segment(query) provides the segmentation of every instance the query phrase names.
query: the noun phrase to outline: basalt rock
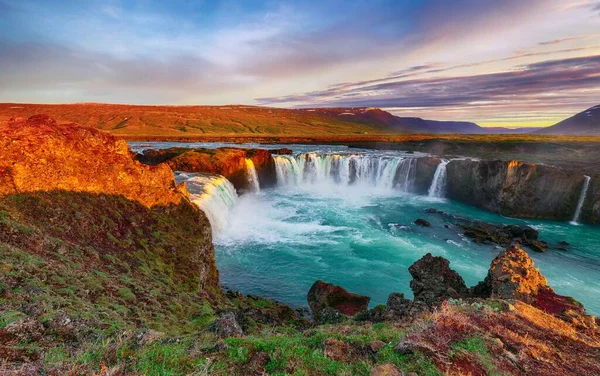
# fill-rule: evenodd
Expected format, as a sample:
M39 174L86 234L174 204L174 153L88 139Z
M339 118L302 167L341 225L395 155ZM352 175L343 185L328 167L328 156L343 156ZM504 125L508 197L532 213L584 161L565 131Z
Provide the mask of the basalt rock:
M427 221L427 220L420 218L419 218L414 221L415 225L416 224L423 227L430 227L430 222Z
M571 220L576 209L584 181L584 175L579 171L544 165L528 164L517 161L483 160L452 160L447 167L447 198L463 202L507 216L527 218L538 218L558 220ZM596 223L600 222L600 191L592 185L583 209L582 219L588 222Z
M329 308L339 312L344 315L348 316L352 316L356 314L367 310L370 298L349 292L342 287L321 281L316 281L308 292L307 298L313 317L318 317L324 309Z
M468 296L468 289L464 281L460 275L449 267L450 261L441 257L435 257L428 253L410 267L409 271L413 278L410 284L414 294L415 302L422 302L431 307L437 306L444 300L451 298L459 298Z
M413 193L420 194L427 194L429 188L433 179L437 167L441 161L440 158L427 156L429 157L423 157L417 158L416 167L415 179L413 185Z
M146 150L136 156L140 162L153 165L164 163L168 164L173 170L196 173L219 174L225 177L240 191L249 190L248 168L245 159L250 159L254 165L259 179L260 188L266 188L276 185L276 173L275 162L269 150L259 149L223 148L211 149L199 148L195 149L175 147L170 149L152 150Z

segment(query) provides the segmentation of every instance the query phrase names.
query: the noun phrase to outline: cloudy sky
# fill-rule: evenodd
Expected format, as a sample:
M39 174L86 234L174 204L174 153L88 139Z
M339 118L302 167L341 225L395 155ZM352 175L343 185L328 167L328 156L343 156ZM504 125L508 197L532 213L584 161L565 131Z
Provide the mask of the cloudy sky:
M444 120L471 120L485 126L546 126L600 102L600 0L317 0L290 1L224 0L103 0L0 0L0 102L72 103L93 102L151 104L252 104L287 107L328 106L369 106L385 108L398 115Z

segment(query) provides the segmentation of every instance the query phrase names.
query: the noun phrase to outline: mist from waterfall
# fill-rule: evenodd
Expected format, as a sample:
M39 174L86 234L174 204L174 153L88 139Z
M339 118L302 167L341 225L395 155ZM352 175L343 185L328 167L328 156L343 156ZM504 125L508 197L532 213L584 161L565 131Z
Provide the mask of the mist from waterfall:
M442 159L438 165L435 172L431 185L428 192L428 197L440 198L444 198L445 196L447 177L447 166L450 161Z
M586 198L589 185L591 178L590 176L584 175L584 183L582 189L573 219L570 224L575 224L575 225L579 224L580 217L581 215L581 211Z
M388 189L398 188L403 191L408 192L412 190L416 176L416 170L417 158L410 157L355 154L351 155L306 153L293 156L275 156L276 170L278 185L298 186L331 183L344 186L361 185L377 188Z
M260 184L256 168L252 160L246 157L245 161L247 172L249 186L252 188L252 191L256 192L260 191Z

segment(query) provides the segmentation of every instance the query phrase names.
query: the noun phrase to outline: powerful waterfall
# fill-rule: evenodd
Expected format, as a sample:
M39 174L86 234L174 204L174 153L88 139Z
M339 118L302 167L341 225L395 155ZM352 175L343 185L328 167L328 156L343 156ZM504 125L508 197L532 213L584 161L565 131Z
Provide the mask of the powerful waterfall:
M450 162L447 160L441 160L437 167L430 187L428 193L428 197L444 198L445 194L447 175L447 164Z
M359 154L351 155L306 153L293 156L275 156L277 179L279 185L296 185L313 184L327 182L343 185L363 184L373 187L391 189L396 187L407 192L411 191L415 180L417 159L410 157L368 155Z
M212 175L204 174L176 172L176 178L178 182L185 182L188 190L191 196L192 202L199 206L206 215L211 224L213 236L218 233L226 227L229 221L229 209L234 206L238 199L234 186L225 177L218 175Z
M245 160L248 177L248 182L254 192L256 192L260 191L260 187L258 175L254 164L252 160L247 158Z
M591 178L590 176L584 175L585 179L584 178L584 183L582 189L577 206L575 214L572 221L570 222L573 224L578 224L580 217L582 208L586 198L589 185Z

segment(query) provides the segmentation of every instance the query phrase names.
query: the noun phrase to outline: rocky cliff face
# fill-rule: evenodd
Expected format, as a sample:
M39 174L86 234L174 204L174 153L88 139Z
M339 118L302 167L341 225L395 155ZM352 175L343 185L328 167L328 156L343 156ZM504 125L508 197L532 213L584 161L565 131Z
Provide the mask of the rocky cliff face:
M149 207L159 205L179 204L185 195L185 189L181 190L176 187L172 171L166 166L146 166L131 160L126 142L96 129L69 124L59 125L52 119L42 114L28 119L13 120L0 126L0 195L29 192L59 190L120 195Z
M413 187L413 192L417 194L427 194L432 181L436 170L438 165L441 161L440 158L434 157L422 157L417 159L416 168L415 181Z
M276 185L276 177L275 162L269 151L264 149L249 149L229 148L207 149L202 148L194 149L176 147L168 149L154 150L147 150L136 156L137 161L155 166L164 162L176 171L192 172L224 175L233 185L236 189L242 191L250 189L246 159L251 159L256 169L261 188L270 187Z
M113 272L110 265L127 270L135 275L135 279L144 279L153 273L161 274L174 290L193 294L210 293L216 297L221 295L212 242L210 225L204 214L188 200L185 186L176 187L172 170L166 165L148 166L132 160L127 146L124 142L98 130L72 124L59 126L50 117L36 116L27 120L13 121L0 127L0 175L3 182L0 186L0 249L3 253L2 259L8 260L17 252L33 255L39 259L43 268L55 268L62 254L81 259L67 272L82 275L94 274L96 270L108 276ZM132 287L115 280L96 293L107 298ZM142 293L144 282L136 286L141 295L151 300L149 290ZM22 283L17 280L4 281L10 285ZM75 294L89 294L89 291L76 291ZM24 265L13 265L15 271Z
M584 182L584 175L577 171L569 171L564 169L543 165L527 164L516 161L483 160L479 161L468 159L464 160L452 160L447 167L447 197L473 205L508 216L528 218L541 218L567 221L573 218ZM584 208L586 214L581 219L588 222L597 223L600 219L598 212L600 205L597 201L597 192L588 195Z

